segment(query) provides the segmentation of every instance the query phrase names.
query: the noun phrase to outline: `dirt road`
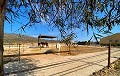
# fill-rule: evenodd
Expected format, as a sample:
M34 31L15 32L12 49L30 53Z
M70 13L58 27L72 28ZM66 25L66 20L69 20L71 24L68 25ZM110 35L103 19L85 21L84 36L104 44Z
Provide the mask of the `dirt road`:
M107 49L106 51L98 52L93 53L81 54L74 56L61 56L57 54L51 54L41 55L37 55L33 57L32 56L22 57L20 62L16 61L12 62L10 62L4 65L5 75L6 76L87 76L93 73L94 72L99 70L105 67L106 65L107 67ZM111 63L117 59L118 58L120 58L120 49L117 48L113 48L111 52L112 52L111 55Z

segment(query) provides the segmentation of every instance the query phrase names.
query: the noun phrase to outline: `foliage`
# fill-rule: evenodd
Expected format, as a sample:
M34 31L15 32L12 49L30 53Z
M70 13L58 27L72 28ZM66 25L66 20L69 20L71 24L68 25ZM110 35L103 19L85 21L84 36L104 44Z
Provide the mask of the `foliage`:
M120 1L114 0L8 0L7 6L6 9L6 14L5 19L9 22L11 23L12 22L17 18L21 17L19 16L26 17L28 20L28 22L21 27L21 29L25 30L25 27L30 26L34 26L35 23L40 23L43 21L47 22L50 25L54 28L57 28L60 32L62 37L65 37L67 33L68 36L68 32L73 33L75 33L75 30L78 29L86 30L87 32L88 33L89 33L89 29L92 29L94 33L94 30L96 30L100 33L101 32L110 31L116 24L119 25L120 21ZM96 35L93 36L96 38Z
M119 69L120 71L120 58L115 66L115 69Z
M73 33L71 34L66 36L60 41L67 44L70 44L74 38L75 36L75 34Z
M85 41L81 41L83 42L78 41L77 44L80 45L85 45L89 42Z
M34 25L42 22L43 21L47 22L50 25L54 28L57 28L60 32L62 37L65 38L65 36L68 36L74 33L76 29L79 29L86 30L88 34L89 33L89 29L91 29L93 30L93 34L96 40L98 39L94 33L94 30L97 29L98 33L107 31L111 31L111 30L115 25L119 25L120 23L120 1L118 0L1 0L0 3L0 11L3 12L5 7L6 12L5 15L5 21L6 20L10 23L14 23L14 21L15 21L23 25L19 28L25 31L25 28L31 26L29 27L34 27ZM2 42L3 40L2 35L3 37L3 31L0 32L1 38L0 36L2 46L0 46L1 52L3 52L3 46ZM20 23L19 20L22 16L23 17L27 19L25 24L24 25L21 21ZM1 21L2 21L4 14L2 13L1 13L3 16L0 17ZM0 28L3 28L1 30L5 29L2 27L2 24L0 24L1 25ZM3 23L5 22L1 22ZM0 61L2 61L1 59ZM1 63L0 66L1 67ZM6 4L8 5L5 5ZM2 59L2 56L1 57ZM1 71L1 68L0 69Z

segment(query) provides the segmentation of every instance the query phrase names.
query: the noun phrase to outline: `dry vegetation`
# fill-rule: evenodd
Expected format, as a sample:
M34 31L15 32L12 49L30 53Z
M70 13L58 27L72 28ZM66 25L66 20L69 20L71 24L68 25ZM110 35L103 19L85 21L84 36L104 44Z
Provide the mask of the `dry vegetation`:
M71 55L76 55L86 53L90 53L103 51L107 50L107 48L94 46L78 46L76 47L72 46L70 47ZM69 49L69 47L67 46L63 46L62 45L61 50L65 50L68 51ZM69 52L63 52L65 53L61 53L61 55L69 55Z
M110 36L105 37L100 39L100 44L104 45L109 44L109 40L110 41L112 45L116 46L120 46L120 42L119 37L120 39L120 33L115 33L117 34L114 34Z
M70 55L68 51L69 49L69 47L67 46L61 46L61 51L63 51L63 52L59 54L58 52L57 54L54 52L59 51L56 48L56 46L51 47L47 48L41 48L41 51L39 47L35 48L28 48L32 45L25 45L24 49L24 53L23 51L23 48L21 44L21 54L26 54L30 53L33 55L31 55L27 56L29 55L24 56L20 56L21 65L20 63L19 65L18 59L19 61L19 57L4 57L4 61L5 65L8 65L8 63L11 68L11 64L13 68L14 67L15 68L10 71L16 71L15 69L22 71L25 69L31 70L31 67L27 68L21 68L24 67L29 67L27 66L31 65L34 67L32 68L41 67L41 65L47 66L47 64L50 65L54 63L54 64L56 63L57 65L57 63L65 61L69 59L68 57L67 59L67 56L70 57L75 57L79 56L78 54L88 53L99 52L107 50L108 49L104 47L92 46L81 46L73 47L75 46L70 46L71 54L71 55L75 55L73 56L69 56ZM17 51L16 51L18 55L18 47L11 46L10 49L9 49L8 45L6 48L5 46L5 53L6 51L6 50L10 50L8 51L12 53L14 49L14 53L16 48ZM35 55L34 56L32 53L43 53L47 51L47 50L51 50L52 52L49 54L41 54L43 55L39 54ZM7 68L6 67L6 71L7 69L10 74L12 72L9 72L10 68ZM69 65L65 67L70 67ZM19 66L20 66L20 68L16 68ZM62 63L59 65L63 64L65 63ZM46 67L49 68L49 67L50 66ZM40 74L39 71L38 74ZM82 56L81 54L80 56ZM13 63L14 65L12 65ZM78 65L77 63L76 65ZM76 55L78 56L75 56ZM71 67L72 69L72 66Z
M111 66L109 70L107 67L105 67L103 69L96 72L95 72L91 75L89 76L120 76L120 59L117 60L112 63L111 62Z
M48 48L43 48L40 50L39 46L38 48L37 46L37 38L32 37L23 35L21 35L22 39L21 37L20 39L18 34L5 34L4 40L6 44L4 48L4 50L5 48L4 55L19 54L18 53L19 48L17 43L15 44L11 44L15 42L14 41L18 42L20 41L22 45L20 45L21 49L20 47L21 54L34 53L43 53L47 51L48 50L49 50L54 53L59 51L57 50L55 44L50 44L53 46ZM84 45L86 46L70 46L71 55L74 55L86 53L98 52L106 50L107 48L95 46L88 46ZM61 55L69 55L69 52L65 52L65 51L69 51L69 46L61 46L61 47L60 51L62 52ZM37 48L28 48L33 45L36 46ZM30 42L25 44L26 41L28 41ZM23 44L24 41L24 46ZM11 41L8 41L9 40Z
M61 54L61 55L66 56L66 55L70 55L69 53L71 53L71 55L79 55L77 54L89 53L98 52L107 50L108 49L104 47L92 46L75 46L77 47L73 46L70 46L70 52L69 51L69 46L61 46L60 50ZM41 51L39 47L35 48L29 48L30 45L26 45L26 47L24 44L24 49L22 45L21 46L21 54L34 53L44 53L49 50L52 51L49 53L53 53L58 52L58 51L55 46L54 46L47 48L41 48ZM8 48L10 47L5 47L5 52L4 53L5 55L10 54L8 55L14 54L18 54L18 51L19 47L10 46L12 47Z

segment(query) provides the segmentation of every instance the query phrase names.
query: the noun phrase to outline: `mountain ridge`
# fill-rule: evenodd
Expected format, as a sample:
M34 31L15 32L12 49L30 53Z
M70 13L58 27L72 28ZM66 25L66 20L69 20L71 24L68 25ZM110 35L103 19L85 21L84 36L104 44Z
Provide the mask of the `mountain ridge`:
M4 44L10 43L14 44L12 43L38 43L38 38L36 37L31 36L27 35L18 34L10 33L5 33L4 36ZM45 42L56 43L58 41L56 40L49 40L41 39L41 43L42 41Z
M5 33L4 36L4 43L32 43L37 42L37 38L35 37L30 36L26 35L19 34L9 33Z

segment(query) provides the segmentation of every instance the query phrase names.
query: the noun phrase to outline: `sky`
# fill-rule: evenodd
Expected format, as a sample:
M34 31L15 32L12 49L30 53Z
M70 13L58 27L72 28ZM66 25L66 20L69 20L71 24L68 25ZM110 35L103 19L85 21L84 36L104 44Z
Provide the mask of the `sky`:
M12 33L26 35L35 37L39 37L37 36L41 34L44 35L46 35L57 36L60 41L60 34L58 30L59 29L53 28L49 25L46 25L48 24L44 22L46 21L42 21L42 23L34 25L33 26L35 27L26 27L25 29L25 33L23 30L19 29L22 25L23 27L23 23L24 25L28 20L28 19L20 17L20 19L15 19L13 23L9 23L7 20L4 22L5 27L4 25L4 33ZM92 34L92 31L90 31L90 32L87 36L87 32L85 31L80 32L82 31L78 29L76 31L75 29L76 37L73 41L87 41L91 38Z
M27 35L31 36L36 37L41 34L44 35L48 35L57 36L59 40L60 38L60 34L58 30L54 28L52 28L43 21L41 24L37 24L33 26L35 27L27 27L25 28L25 32L20 30L19 28L23 25L21 24L23 24L27 22L27 19L21 18L20 19L16 19L14 20L18 22L13 22L11 25L9 22L5 21L4 25L5 23L4 29L4 33L13 33ZM86 31L82 31L78 29L76 29L75 32L77 36L74 40L75 41L87 41L92 37L93 33L93 32L90 28L89 33L88 35ZM115 26L112 30L111 32L114 34L115 33L119 33L120 32L119 28L120 30L120 27L119 26ZM102 17L103 14L102 13L100 17ZM103 35L104 37L108 35ZM94 39L93 40L94 42Z
M36 37L41 34L44 35L48 35L57 36L59 40L60 38L60 34L58 30L54 28L54 29L50 27L48 27L50 26L45 23L44 22L40 24L36 24L35 27L27 27L25 28L25 32L22 30L18 30L20 27L22 25L16 22L11 24L6 21L5 20L4 33L13 33L26 35ZM87 41L91 38L93 34L92 30L89 30L89 34L86 33L88 32L84 31L76 30L76 33L77 37L72 41ZM119 33L120 31L120 29L119 31L120 27L119 26L115 26L112 30L111 32L114 33ZM25 20L23 19L20 20L24 23ZM108 35L103 35L104 37ZM92 39L93 41L95 40L93 39Z

